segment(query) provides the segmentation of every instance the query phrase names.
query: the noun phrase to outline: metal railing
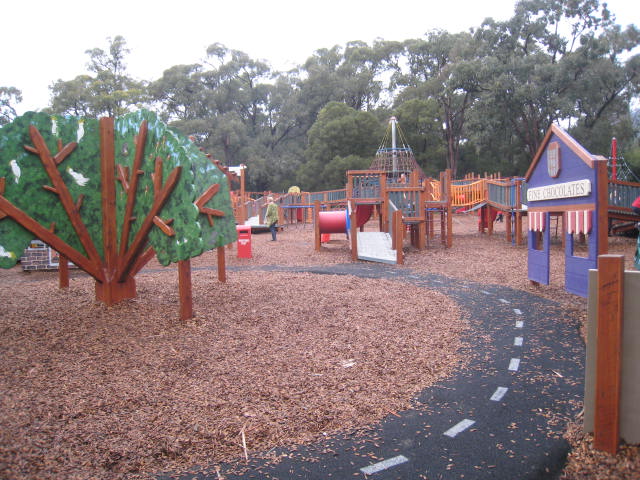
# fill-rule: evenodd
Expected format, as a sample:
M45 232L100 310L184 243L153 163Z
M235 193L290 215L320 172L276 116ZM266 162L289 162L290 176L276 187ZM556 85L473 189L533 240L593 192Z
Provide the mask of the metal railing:
M378 199L382 200L382 186L381 181L383 172L371 171L352 171L348 173L348 179L349 183L348 188L351 198L358 199Z
M628 211L631 212L631 206L633 202L640 194L640 184L628 182L624 182L615 180L610 180L608 183L608 199L609 209L614 210Z
M523 179L518 178L514 178L503 181L497 180L487 180L487 189L488 195L486 199L496 207L501 207L505 210L515 209L521 207L523 201L523 190L526 194L526 189L523 188ZM526 195L524 198L526 201Z
M347 198L347 193L346 189L340 189L338 190L333 190L318 192L309 193L309 204L313 204L316 200L322 203L336 203L345 202Z
M396 188L388 188L387 191L389 202L393 204L396 209L402 211L403 217L412 218L418 218L422 217L422 214L420 206L421 202L421 195L420 197L421 188L417 187L400 187Z

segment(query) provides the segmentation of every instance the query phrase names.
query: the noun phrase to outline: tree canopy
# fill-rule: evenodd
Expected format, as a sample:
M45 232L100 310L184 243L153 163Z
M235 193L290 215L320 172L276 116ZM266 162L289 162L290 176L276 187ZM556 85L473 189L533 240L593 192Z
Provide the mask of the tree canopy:
M203 62L169 67L159 79L137 83L127 73L125 60L128 52L124 38L115 36L106 49L90 48L87 74L53 83L50 113L61 115L110 116L147 106L175 128L196 139L197 145L227 165L246 164L248 189L284 191L293 183L305 190L330 189L344 183L342 170L368 164L391 114L397 116L423 170L434 175L447 165L459 176L470 171L499 171L506 175L523 175L550 124L558 122L593 153L607 156L612 135L618 138L619 151L640 170L640 132L637 117L640 82L640 31L634 26L616 25L615 14L597 0L519 0L511 18L501 22L490 18L468 32L429 31L423 37L394 42L377 40L370 44L358 40L314 51L304 63L287 72L274 71L267 63L215 42L208 47ZM17 99L0 90L0 122Z

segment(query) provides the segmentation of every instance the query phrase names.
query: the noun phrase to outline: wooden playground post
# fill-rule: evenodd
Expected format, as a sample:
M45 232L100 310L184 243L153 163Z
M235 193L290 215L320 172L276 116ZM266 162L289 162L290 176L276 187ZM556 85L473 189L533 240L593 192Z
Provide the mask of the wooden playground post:
M402 210L396 210L393 215L393 235L395 238L396 260L396 264L403 264L403 249L404 227L402 219Z
M388 231L389 229L388 225L389 217L389 202L388 193L385 188L385 192L382 195L381 209L380 220L380 231L385 232L392 233Z
M69 270L68 259L63 255L59 254L59 287L60 289L69 287Z
M217 247L217 260L218 280L223 283L227 282L226 281L226 263L225 250L224 246L220 246L222 247Z
M246 222L247 218L247 211L246 207L247 199L245 183L245 173L244 169L245 165L241 163L240 176L240 203L241 201L240 210L240 214L242 223Z
M597 235L598 255L608 254L608 208L609 204L607 160L603 157L598 157L594 162L594 167L596 170L597 194L596 210L594 213L597 217L598 230Z
M358 244L357 239L358 231L356 223L357 219L355 204L355 200L351 199L349 201L351 205L350 226L350 233L349 231L351 246L351 255L352 261L356 261L358 258Z
M180 300L180 320L186 320L193 317L192 287L191 278L191 264L190 259L178 261L179 296Z
M317 199L314 203L314 247L316 251L320 251L321 247L321 240L319 220L320 207L320 203Z
M413 170L410 174L409 181L409 186L413 187L417 187L419 182L418 173L418 171L417 170Z
M619 437L621 378L622 361L621 356L623 316L624 255L600 255L598 259L597 290L597 345L594 432L594 445L596 449L605 451L613 455L617 452Z
M523 245L522 224L522 213L521 211L522 207L521 198L522 184L522 180L516 180L516 200L515 223L515 241L516 245Z
M494 208L491 205L487 204L487 231L488 235L492 235L493 233L493 220L492 222Z
M451 169L446 169L444 178L445 182L444 186L446 194L446 248L451 248L453 243L452 232L452 228L453 224L452 219L452 208Z
M421 188L418 193L419 214L418 216L420 219L417 226L417 245L416 243L417 248L421 250L426 248L426 220L427 222L426 207L427 193L426 191L427 187L423 184Z

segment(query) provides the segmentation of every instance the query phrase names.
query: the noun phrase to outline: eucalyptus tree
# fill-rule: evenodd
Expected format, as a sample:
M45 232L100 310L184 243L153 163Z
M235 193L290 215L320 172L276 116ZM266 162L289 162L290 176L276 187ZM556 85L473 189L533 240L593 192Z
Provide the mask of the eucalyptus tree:
M343 94L345 103L357 110L372 110L378 105L383 87L383 83L380 76L385 67L385 52L378 43L370 47L366 42L358 41L351 41L346 44L343 56L343 61L336 71L342 81Z
M329 49L325 48L315 51L298 70L298 87L301 93L301 100L311 107L309 111L314 120L321 108L331 101L341 102L357 110L372 110L379 106L385 86L382 77L387 68L390 57L390 43L382 41L377 41L370 45L364 41L349 41L344 47L337 45Z
M589 130L603 127L601 120L611 113L630 116L629 106L640 92L640 54L632 55L633 50L640 46L640 31L633 24L624 30L618 25L610 25L599 35L591 32L583 38L581 46L575 51L565 57L564 67L571 72L581 72L576 78L576 87L570 91L570 98L579 113L578 122Z
M271 87L269 83L271 72L267 64L252 59L244 52L229 49L218 43L208 46L206 57L201 64L179 65L166 70L161 78L151 83L150 88L151 97L156 104L162 117L183 133L192 136L198 145L226 165L250 164L247 151L268 123L268 100Z
M447 150L447 167L456 175L461 146L465 139L465 124L468 112L479 94L482 81L482 61L477 57L476 47L473 37L467 32L453 34L448 32L435 30L426 34L426 38L406 40L405 51L408 72L398 71L394 74L394 84L403 87L402 98L406 100L413 98L425 99L432 98L436 100L441 110L443 126L442 132Z
M161 117L165 122L169 122L177 126L187 122L196 120L206 113L203 103L203 88L199 75L204 68L199 64L190 64L188 65L175 65L164 71L162 77L149 84L149 95L159 111Z
M625 91L630 94L637 77L637 59L631 58L625 63L621 61L620 54L638 45L636 28L630 26L624 33L613 23L614 19L604 3L601 7L597 0L522 0L516 4L514 17L501 23L488 18L474 34L482 49L482 53L494 74L483 86L480 101L475 107L476 125L485 124L487 118L492 128L486 129L475 139L479 145L494 146L498 143L513 145L514 161L521 165L532 158L551 123L561 121L577 123L591 129L607 110L614 108Z
M121 36L117 36L112 39L108 38L109 47L107 51L100 48L94 48L86 51L90 58L87 67L90 74L81 75L69 81L59 80L49 87L51 92L51 105L49 110L55 114L71 114L94 118L107 116L112 117L118 116L144 105L147 99L147 87L145 82L135 80L127 74L125 58L130 51L126 46L126 40Z
M0 125L6 124L12 121L17 115L15 108L15 104L22 102L22 95L21 91L14 87L4 87L0 86Z

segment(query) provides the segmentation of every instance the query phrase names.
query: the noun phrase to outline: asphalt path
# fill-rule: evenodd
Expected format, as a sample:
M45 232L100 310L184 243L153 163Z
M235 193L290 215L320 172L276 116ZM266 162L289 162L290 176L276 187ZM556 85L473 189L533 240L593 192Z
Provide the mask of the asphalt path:
M557 303L518 290L431 274L417 273L405 268L368 262L309 268L264 267L263 270L290 271L392 279L442 292L454 299L469 318L470 327L462 352L471 358L467 366L448 378L426 389L414 398L410 409L386 417L366 431L336 435L314 444L277 449L252 456L249 460L221 466L195 468L181 474L159 475L160 479L176 478L205 480L264 479L466 479L533 479L556 478L563 467L569 446L562 436L567 421L577 415L582 402L585 349L576 323L568 318Z

